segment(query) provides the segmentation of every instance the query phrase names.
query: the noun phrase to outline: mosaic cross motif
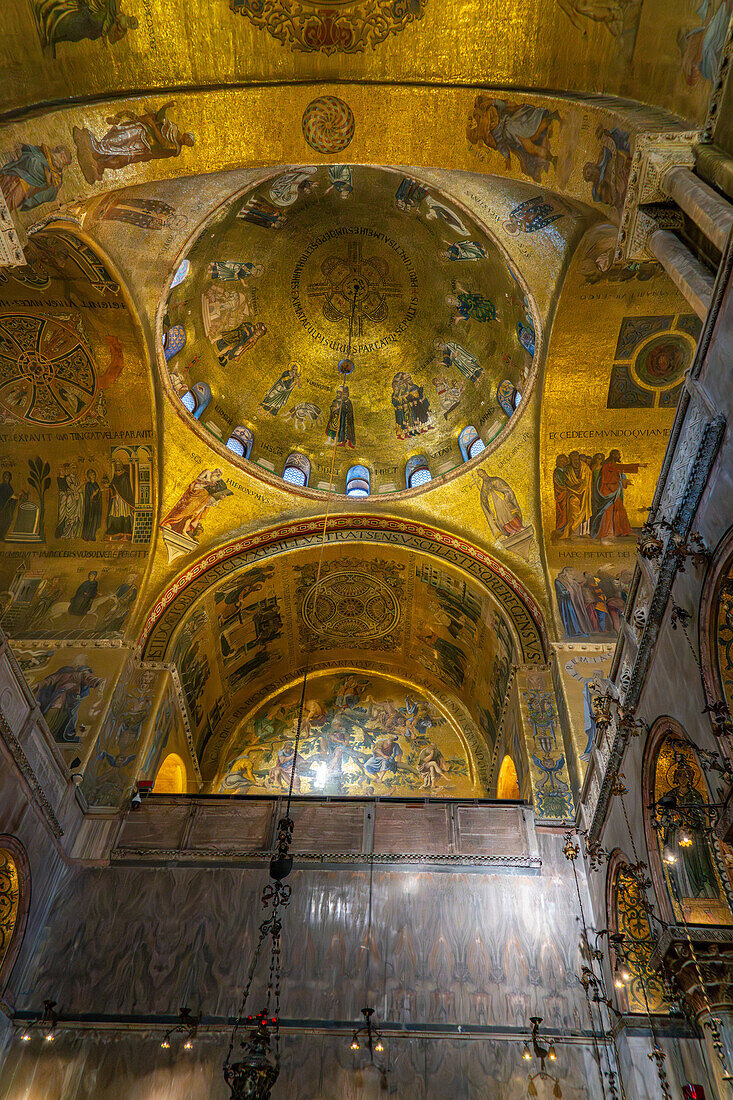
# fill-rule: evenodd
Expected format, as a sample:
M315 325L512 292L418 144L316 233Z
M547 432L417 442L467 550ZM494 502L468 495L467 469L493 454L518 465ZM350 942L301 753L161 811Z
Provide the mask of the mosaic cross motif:
M15 314L0 317L0 406L12 416L30 423L45 424L63 424L78 421L86 412L96 396L97 380L92 357L75 324L69 317L55 318L24 314Z
M384 322L388 315L388 299L401 296L400 284L388 280L389 265L383 257L378 256L364 257L362 242L357 240L348 242L345 256L334 254L326 258L320 266L325 281L309 284L308 293L311 298L321 298L323 315L330 321L348 320L354 309L354 334L361 337L364 320L374 323Z

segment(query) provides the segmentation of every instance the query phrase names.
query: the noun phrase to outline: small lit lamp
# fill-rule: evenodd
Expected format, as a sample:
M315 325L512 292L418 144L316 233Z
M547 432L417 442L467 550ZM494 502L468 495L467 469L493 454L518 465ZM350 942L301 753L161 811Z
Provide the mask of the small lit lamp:
M550 1061L556 1061L557 1057L554 1046L551 1042L548 1049L548 1057Z
M529 1047L528 1043L525 1041L524 1045L522 1057L525 1061L530 1061L532 1057Z
M670 865L674 865L677 861L677 857L669 845L665 845L662 855L663 860L665 864Z
M687 830L683 829L680 833L679 838L679 842L680 846L684 848L690 848L693 844L693 838Z

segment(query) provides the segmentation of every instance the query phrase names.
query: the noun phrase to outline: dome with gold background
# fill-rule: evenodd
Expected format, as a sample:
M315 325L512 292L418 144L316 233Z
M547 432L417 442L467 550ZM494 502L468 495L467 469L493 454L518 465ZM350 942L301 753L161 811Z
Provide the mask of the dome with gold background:
M342 493L353 485L348 471L359 465L361 492L393 492L416 487L453 470L480 453L500 435L528 390L534 357L536 320L529 298L490 232L455 200L406 171L359 166L304 166L283 170L229 201L197 232L174 278L163 318L162 345L173 387L193 417L242 457L296 484L327 490L333 461L333 490Z

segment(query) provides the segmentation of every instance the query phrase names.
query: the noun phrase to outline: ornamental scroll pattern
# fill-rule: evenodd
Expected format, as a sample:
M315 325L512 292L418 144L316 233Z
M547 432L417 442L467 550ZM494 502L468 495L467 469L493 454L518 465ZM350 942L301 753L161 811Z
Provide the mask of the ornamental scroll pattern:
M616 930L624 936L624 952L631 978L626 988L629 1011L633 1013L655 1012L664 1008L665 1001L663 987L649 964L650 957L655 946L651 933L650 924L638 882L620 866L615 877L614 891Z
M345 3L333 0L290 2L286 0L230 0L231 11L246 17L256 28L266 30L273 38L294 51L321 52L326 54L363 52L367 46L375 47L413 22L423 17L427 0L355 0Z
M20 888L17 866L10 852L5 849L0 849L0 965L4 961L11 943L17 920L19 906Z

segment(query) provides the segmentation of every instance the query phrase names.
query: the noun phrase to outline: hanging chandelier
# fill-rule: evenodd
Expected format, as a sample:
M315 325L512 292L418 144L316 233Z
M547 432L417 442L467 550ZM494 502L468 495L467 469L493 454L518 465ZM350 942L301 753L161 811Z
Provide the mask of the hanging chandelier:
M270 913L260 925L258 942L249 970L238 1015L234 1025L228 1051L223 1068L224 1078L231 1091L231 1100L268 1100L279 1073L280 1065L280 994L281 972L280 966L282 921L280 912L288 905L292 891L290 886L282 882L292 868L292 858L289 853L293 821L287 816L279 821L277 850L270 863L270 880L262 890L262 904ZM256 1016L244 1016L252 982L259 960L268 941L270 949L269 969L263 1008ZM240 1042L242 1053L239 1061L231 1062L234 1045L240 1030L246 1030L247 1034Z

